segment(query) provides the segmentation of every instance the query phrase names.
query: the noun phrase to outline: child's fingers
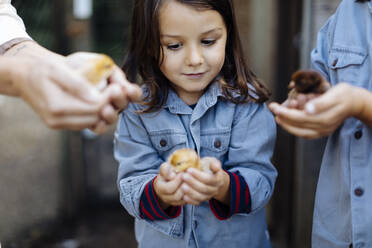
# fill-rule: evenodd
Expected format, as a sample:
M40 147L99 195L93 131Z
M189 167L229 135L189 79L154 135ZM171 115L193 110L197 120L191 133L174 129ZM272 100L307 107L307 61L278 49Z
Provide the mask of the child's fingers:
M185 183L181 186L183 193L191 199L200 203L201 202L208 200L213 197L210 195L206 195L197 191Z
M159 171L159 175L161 175L165 180L169 181L174 179L176 175L176 174L173 168L170 164L165 162L160 167Z
M184 193L180 187L174 194L170 195L164 195L163 200L164 201L171 205L175 206L179 206L185 204L184 200L183 202Z
M197 201L190 198L189 196L185 195L184 194L183 200L186 204L190 204L196 206L200 204L201 203Z
M213 173L216 173L220 171L222 167L221 164L221 162L215 158L208 158L208 160L210 164L210 168Z
M171 195L175 193L180 186L182 182L182 179L181 174L178 174L173 180L169 181L165 180L162 176L158 176L157 181L157 182L154 186L156 187L156 191L162 198L166 195Z
M189 186L195 190L203 194L209 195L213 195L216 191L216 187L211 186L203 183L200 181L196 179L191 175L189 173L185 173L182 178L184 182L186 182L188 186Z
M215 174L211 174L192 168L188 168L186 172L199 181L205 184L211 184L215 176L213 175Z

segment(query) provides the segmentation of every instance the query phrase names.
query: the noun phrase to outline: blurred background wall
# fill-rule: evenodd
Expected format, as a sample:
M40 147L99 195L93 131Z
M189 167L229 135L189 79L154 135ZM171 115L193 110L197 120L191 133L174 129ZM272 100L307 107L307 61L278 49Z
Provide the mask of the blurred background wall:
M46 128L28 106L18 99L0 96L0 241L3 247L117 247L135 247L131 219L120 206L115 183L117 166L112 157L112 136L114 128L105 135L97 137L88 132L53 131ZM258 76L265 81L273 93L271 100L282 102L286 97L288 81L296 69L309 67L309 54L315 43L316 32L334 11L340 0L234 0L238 23L248 64ZM110 55L120 65L125 53L125 49L129 34L131 0L13 0L31 36L42 45L52 50L65 55L79 50L101 52ZM275 193L268 207L269 225L274 247L310 247L311 220L316 183L324 144L324 140L308 141L296 138L278 128L278 137L273 161L279 172ZM89 241L92 237L99 235L100 240ZM81 10L79 3L85 4Z

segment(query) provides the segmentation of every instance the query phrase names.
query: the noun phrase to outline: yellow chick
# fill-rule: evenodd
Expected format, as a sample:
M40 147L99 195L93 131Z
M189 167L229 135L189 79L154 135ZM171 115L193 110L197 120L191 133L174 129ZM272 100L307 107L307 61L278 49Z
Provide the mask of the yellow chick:
M89 80L89 82L93 84L97 89L102 90L107 86L107 79L112 73L114 69L115 64L113 60L109 56L102 54L90 53L82 52L78 52L67 56L68 64L78 71L80 73L85 76L85 78Z

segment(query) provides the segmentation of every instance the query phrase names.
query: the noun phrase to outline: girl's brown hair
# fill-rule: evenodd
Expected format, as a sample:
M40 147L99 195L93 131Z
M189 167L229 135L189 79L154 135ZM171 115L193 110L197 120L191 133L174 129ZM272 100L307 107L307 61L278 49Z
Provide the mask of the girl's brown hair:
M138 82L139 78L147 87L149 91L144 100L144 104L148 107L141 112L153 112L162 108L167 100L170 84L169 80L162 74L159 67L163 52L160 41L159 22L159 12L161 5L164 0L135 0L133 10L131 35L131 39L127 56L124 61L123 69L128 79L133 82ZM224 96L229 100L235 103L241 103L251 101L262 103L267 100L270 94L267 88L247 67L245 60L236 22L232 0L172 0L189 5L201 10L215 10L223 17L227 30L227 37L225 61L220 73L223 80L219 80ZM250 83L250 88L246 83Z

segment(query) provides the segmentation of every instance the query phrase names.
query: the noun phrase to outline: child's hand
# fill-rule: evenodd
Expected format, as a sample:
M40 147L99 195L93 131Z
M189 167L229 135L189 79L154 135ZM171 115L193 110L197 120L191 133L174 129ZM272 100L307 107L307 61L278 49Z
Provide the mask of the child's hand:
M171 206L180 206L186 204L182 199L184 194L180 187L182 182L182 173L176 174L172 166L168 163L163 163L160 167L159 173L154 182L154 189L159 201L161 208L164 210Z
M205 163L209 163L209 166L212 173L201 171L193 168L189 168L182 176L184 182L181 187L185 195L184 195L183 199L186 203L194 205L199 205L201 202L209 200L213 198L223 203L228 205L230 201L229 189L230 183L230 177L226 172L222 170L220 161L214 158L208 157L203 158L201 162Z

